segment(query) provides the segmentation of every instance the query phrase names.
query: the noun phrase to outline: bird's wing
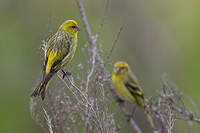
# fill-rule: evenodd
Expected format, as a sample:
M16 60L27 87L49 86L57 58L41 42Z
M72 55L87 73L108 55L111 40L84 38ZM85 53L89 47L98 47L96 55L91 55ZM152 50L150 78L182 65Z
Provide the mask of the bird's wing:
M136 102L139 107L143 107L147 105L146 104L142 91L138 85L131 82L127 82L125 83L124 83L126 87L132 95L134 98Z
M47 71L47 68L54 72L57 72L60 68L63 60L70 55L72 48L72 40L73 40L71 36L68 35L70 34L56 33L47 43L47 47L45 53L45 59L44 70ZM53 53L55 54L52 54Z
M142 91L138 85L134 83L130 82L124 82L124 84L131 94L135 97L136 96L140 96L138 97L144 98L143 95Z
M125 87L126 87L135 99L137 103L140 107L145 106L146 102L145 104L145 101L141 87L140 87L138 82L136 78L132 72L130 71L127 76L127 78L124 82Z

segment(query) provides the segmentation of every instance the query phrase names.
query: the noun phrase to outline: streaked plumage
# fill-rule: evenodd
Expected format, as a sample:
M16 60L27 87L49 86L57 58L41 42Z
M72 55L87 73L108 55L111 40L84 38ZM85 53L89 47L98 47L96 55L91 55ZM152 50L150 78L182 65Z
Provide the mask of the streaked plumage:
M34 92L33 92L31 96L34 97L41 95L42 100L44 100L45 96L45 92L47 89L48 84L53 75L59 71L61 69L67 64L70 62L74 55L76 50L77 44L77 35L79 28L77 22L73 20L67 20L62 24L58 30L47 42L44 49L44 63L42 76L42 80L36 88Z

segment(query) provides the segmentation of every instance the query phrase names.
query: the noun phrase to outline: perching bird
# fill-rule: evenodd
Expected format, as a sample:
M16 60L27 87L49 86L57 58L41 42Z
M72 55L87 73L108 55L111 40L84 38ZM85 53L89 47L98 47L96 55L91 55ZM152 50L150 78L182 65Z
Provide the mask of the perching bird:
M141 107L144 107L146 103L145 101L141 87L140 87L136 78L130 68L128 64L124 62L120 61L120 62L115 63L112 75L112 81L116 92L120 99L132 103L136 102L137 105Z
M64 72L62 69L65 65L69 63L73 57L75 53L77 45L77 36L78 32L80 29L77 22L73 20L67 20L61 25L56 33L51 37L47 40L44 50L44 63L43 68L42 79L38 86L35 89L31 96L32 97L36 97L40 95L41 95L42 100L44 100L47 87L49 82L52 77L56 73L60 70L65 74L63 75L69 74L71 73Z
M130 103L136 103L139 107L144 108L145 108L147 104L147 100L144 98L142 90L138 83L138 82L134 74L131 70L129 66L126 62L125 62L120 61L115 63L112 75L112 80L115 90L115 91L121 100L126 101ZM150 115L148 114L147 113L147 118L149 121L152 127L154 127L153 121Z

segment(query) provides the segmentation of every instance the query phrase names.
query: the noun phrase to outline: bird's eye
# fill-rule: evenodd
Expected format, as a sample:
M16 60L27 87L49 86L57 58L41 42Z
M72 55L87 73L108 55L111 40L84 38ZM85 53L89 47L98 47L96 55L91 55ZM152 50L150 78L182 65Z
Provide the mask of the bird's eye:
M124 67L120 67L121 70L127 69Z
M71 26L71 28L75 29L77 27L75 26Z
M127 67L121 67L121 69L120 67L121 71L126 71L127 69Z

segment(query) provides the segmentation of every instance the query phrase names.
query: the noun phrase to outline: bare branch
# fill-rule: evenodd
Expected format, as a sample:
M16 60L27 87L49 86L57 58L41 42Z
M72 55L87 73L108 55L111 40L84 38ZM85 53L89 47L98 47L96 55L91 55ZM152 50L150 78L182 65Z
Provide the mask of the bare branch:
M154 112L157 119L160 120L160 123L161 123L161 127L159 131L156 131L156 132L159 132L159 133L165 133L165 120L161 112L159 109L157 109L157 107L153 106L150 107L151 110ZM155 131L154 132L155 132Z
M88 23L84 8L81 0L76 0L78 6L80 10L82 20L86 33L90 44L92 48L92 49L96 47L96 45L94 39L92 38L92 34Z
M104 66L104 62L99 54L99 53L96 47L96 41L93 39L92 34L90 30L89 26L85 12L83 5L81 0L76 0L78 6L80 11L82 20L83 22L84 28L86 32L89 42L91 46L92 56L96 57L96 59L98 66L102 73L102 75L108 84L110 89L111 89L111 92L113 92L113 96L114 95L117 100L118 98L115 92L114 91L114 87L113 89L112 83L109 77L110 77L106 70ZM136 131L139 131L136 133L141 133L138 126L136 126L134 121L132 119L130 123ZM118 35L119 36L121 31L124 28L120 28L120 33L119 31ZM117 36L117 40L114 42L118 42L117 41L119 37L118 38ZM123 109L125 109L124 107Z

